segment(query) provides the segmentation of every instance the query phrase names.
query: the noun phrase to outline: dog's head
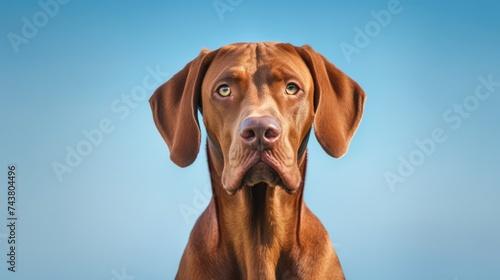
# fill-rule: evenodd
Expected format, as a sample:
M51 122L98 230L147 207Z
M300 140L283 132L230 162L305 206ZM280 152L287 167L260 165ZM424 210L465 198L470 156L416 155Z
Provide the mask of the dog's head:
M200 145L200 130L197 117L197 109L201 110L209 144L214 154L222 164L220 175L223 186L228 193L233 194L241 187L263 183L273 186L280 186L291 194L300 187L303 179L300 172L298 163L303 157L309 134L313 124L316 137L323 148L330 155L338 158L346 153L351 139L361 120L365 95L357 83L352 80L309 46L295 47L289 44L275 43L240 43L226 46L214 51L204 50L166 83L156 90L150 100L155 123L170 150L170 159L181 167L189 166L196 158Z

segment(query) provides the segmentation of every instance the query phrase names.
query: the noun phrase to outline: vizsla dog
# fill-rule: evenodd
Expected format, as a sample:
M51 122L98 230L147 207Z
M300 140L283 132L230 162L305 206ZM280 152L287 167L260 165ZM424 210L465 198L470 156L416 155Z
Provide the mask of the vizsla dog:
M190 165L196 159L200 145L200 130L197 115L199 109L207 132L207 155L213 195L209 205L196 222L181 260L176 279L345 279L339 261L325 229L317 217L308 209L303 200L307 153L306 147L313 124L316 137L323 149L335 159L344 155L362 117L365 94L357 84L309 46L298 47L282 43L237 43L212 51L204 50L168 81L157 89L150 100L155 124L170 150L170 159L181 168Z

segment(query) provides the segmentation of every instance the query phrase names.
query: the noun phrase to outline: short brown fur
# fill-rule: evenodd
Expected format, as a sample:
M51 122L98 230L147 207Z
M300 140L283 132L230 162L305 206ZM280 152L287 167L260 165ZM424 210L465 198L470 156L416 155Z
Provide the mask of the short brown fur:
M190 165L196 158L200 145L200 131L196 110L201 109L207 134L207 155L213 195L207 208L196 222L181 260L176 279L345 279L339 261L325 229L317 217L308 209L303 200L304 183L307 159L305 147L313 124L316 137L325 151L333 157L340 157L346 153L350 142L361 120L365 95L360 86L309 46L298 47L280 43L239 43L226 46L214 51L204 50L178 73L154 92L150 100L155 123L170 150L171 161L182 167ZM222 85L230 86L231 94L225 98L216 91ZM285 88L291 83L298 85L299 91L292 95L285 94Z

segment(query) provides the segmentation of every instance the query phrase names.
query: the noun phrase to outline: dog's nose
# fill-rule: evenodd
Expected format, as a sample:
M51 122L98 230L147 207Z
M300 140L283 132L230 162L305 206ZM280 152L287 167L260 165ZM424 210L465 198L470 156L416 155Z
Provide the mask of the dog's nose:
M245 143L254 147L260 150L268 149L272 147L273 145L278 139L281 133L281 128L278 122L274 119L270 117L253 117L245 120L240 124L239 131L240 136Z

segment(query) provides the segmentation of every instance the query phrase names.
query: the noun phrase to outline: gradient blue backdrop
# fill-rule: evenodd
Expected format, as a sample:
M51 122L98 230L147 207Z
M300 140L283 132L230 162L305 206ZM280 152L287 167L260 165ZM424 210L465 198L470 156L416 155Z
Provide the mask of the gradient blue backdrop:
M305 200L328 229L348 279L500 279L500 186L498 175L500 168L500 90L498 86L455 130L442 114L473 95L481 76L500 82L500 4L496 1L459 2L453 1L419 1L401 0L399 13L348 60L340 48L342 42L354 45L356 27L362 29L374 19L371 13L386 9L389 1L301 1L289 0L257 1L245 0L219 16L211 0L195 1L72 1L59 7L59 11L15 52L8 38L10 32L22 35L23 17L33 23L33 16L43 9L37 1L2 1L0 5L0 86L0 183L0 279L137 279L173 279L195 217L206 202L205 190L209 183L204 146L195 164L182 170L169 161L168 151L154 125L147 100L154 90L149 90L126 114L114 112L113 104L123 106L122 95L129 95L149 74L147 67L161 69L165 81L199 53L201 48L214 49L229 43L241 41L283 41L298 45L309 44L359 83L368 95L364 118L347 155L339 160L328 157L313 138L309 145L309 163ZM9 164L16 164L18 193L17 273L7 272L6 172ZM52 166L54 162L64 163L68 146L73 148L86 139L82 131L96 129L106 117L114 127L78 166L58 180ZM407 159L417 148L415 141L429 138L435 128L442 128L446 137L413 173L391 189L385 178L387 172L396 173L402 157ZM193 215L183 216L180 209L189 209Z

